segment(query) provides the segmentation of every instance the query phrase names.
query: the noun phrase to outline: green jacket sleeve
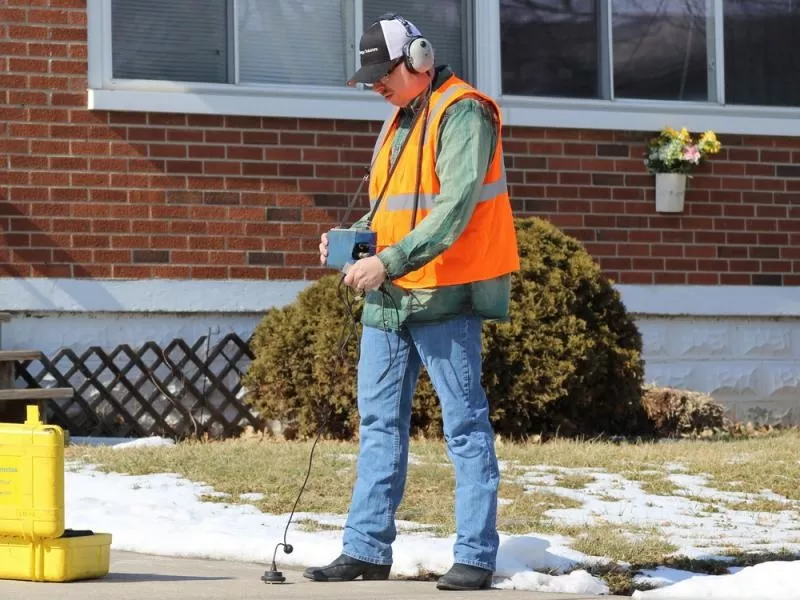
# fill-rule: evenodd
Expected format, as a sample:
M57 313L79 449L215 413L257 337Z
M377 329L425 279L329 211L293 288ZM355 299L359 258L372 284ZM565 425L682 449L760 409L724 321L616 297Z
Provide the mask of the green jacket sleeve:
M440 192L435 199L433 207L426 217L407 235L397 243L383 250L378 256L385 266L389 279L396 279L423 266L450 247L463 232L471 217L480 194L483 180L494 151L496 140L495 124L489 109L476 99L468 98L459 101L447 109L442 123L437 154L436 172L440 182Z

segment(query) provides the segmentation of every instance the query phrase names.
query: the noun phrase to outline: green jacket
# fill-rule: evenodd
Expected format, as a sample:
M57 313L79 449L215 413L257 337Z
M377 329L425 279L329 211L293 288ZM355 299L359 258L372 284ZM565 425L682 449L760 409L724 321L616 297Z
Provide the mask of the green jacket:
M476 315L488 320L507 321L509 316L510 276L506 275L494 279L466 284L415 290L402 290L389 281L419 268L449 248L463 231L470 219L480 194L481 186L495 149L497 130L489 108L477 99L465 98L448 107L443 116L437 150L436 172L440 182L440 192L431 211L406 237L378 254L389 276L383 287L391 298L378 291L367 292L362 317L363 325L384 329L397 329L406 322L427 322L443 320L461 315ZM412 107L401 110L400 122L393 143L393 161L408 132L414 113ZM437 88L453 74L449 67L438 67L432 87ZM365 215L352 226L357 229L366 227Z

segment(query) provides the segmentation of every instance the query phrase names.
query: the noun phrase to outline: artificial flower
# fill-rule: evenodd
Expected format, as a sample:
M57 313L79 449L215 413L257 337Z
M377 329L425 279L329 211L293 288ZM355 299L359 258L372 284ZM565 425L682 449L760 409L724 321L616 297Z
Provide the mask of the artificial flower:
M695 143L687 128L683 127L679 130L671 127L665 127L657 136L650 140L644 160L648 170L652 173L689 173L696 167L703 163L708 155L719 152L721 145L713 131L709 130L704 132Z

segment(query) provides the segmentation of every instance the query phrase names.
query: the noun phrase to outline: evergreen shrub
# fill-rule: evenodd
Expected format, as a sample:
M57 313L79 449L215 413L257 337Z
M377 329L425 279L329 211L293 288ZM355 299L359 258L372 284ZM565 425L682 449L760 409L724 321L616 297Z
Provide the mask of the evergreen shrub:
M484 324L484 384L490 401L492 422L497 434L521 440L530 435L646 435L652 430L642 404L643 366L641 355L641 337L617 292L580 243L542 219L528 218L515 220L522 268L512 276L511 321ZM269 310L256 329L250 344L256 357L243 380L251 402L264 418L280 420L302 437L314 435L327 412L332 410L328 433L344 440L357 436L356 375L358 340L351 338L340 358L338 343L344 327L359 320L362 306L357 303L351 316L342 300L343 289L338 274L325 276L305 289L291 305ZM441 436L441 413L433 387L423 368L413 403L412 434Z

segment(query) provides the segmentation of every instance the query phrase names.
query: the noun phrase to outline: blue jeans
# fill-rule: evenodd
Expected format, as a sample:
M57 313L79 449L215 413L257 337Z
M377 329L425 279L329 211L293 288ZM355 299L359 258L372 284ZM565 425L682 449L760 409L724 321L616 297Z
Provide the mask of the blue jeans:
M481 319L467 316L436 323L407 324L397 333L364 326L358 371L358 406L360 417L360 446L356 481L343 537L343 554L375 564L392 564L392 544L396 537L395 514L403 496L406 480L412 398L422 363L426 369L440 400L447 451L456 473L455 504L456 538L454 548L454 562L494 570L499 539L496 528L497 496L499 474L487 399L481 384Z

